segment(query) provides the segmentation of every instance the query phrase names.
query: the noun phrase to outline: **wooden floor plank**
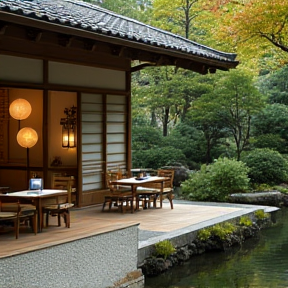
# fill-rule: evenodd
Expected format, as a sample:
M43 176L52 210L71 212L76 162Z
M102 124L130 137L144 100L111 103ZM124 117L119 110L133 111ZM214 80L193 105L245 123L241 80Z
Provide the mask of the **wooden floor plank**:
M206 221L217 217L229 214L242 209L238 207L205 206L201 205L174 204L174 209L171 211L169 203L163 203L163 209L148 209L138 211L132 214L128 212L123 214L118 211L117 208L113 208L112 211L101 211L102 206L96 206L87 208L71 210L71 228L66 228L63 223L61 227L56 226L56 217L50 217L51 226L44 228L42 233L35 235L28 228L21 228L19 239L15 239L12 230L8 233L0 229L0 258L9 256L19 253L40 249L61 243L75 240L93 235L107 232L132 225L139 224L139 229L144 230L164 232L168 232Z

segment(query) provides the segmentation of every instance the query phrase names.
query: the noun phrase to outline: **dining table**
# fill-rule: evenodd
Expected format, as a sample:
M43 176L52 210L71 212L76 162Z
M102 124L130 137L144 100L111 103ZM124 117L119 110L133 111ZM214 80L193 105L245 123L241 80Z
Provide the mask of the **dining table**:
M42 209L43 205L47 204L48 201L53 201L55 200L57 204L57 198L61 196L66 196L67 194L67 190L49 189L44 189L42 190L27 190L8 193L4 194L0 194L0 201L4 202L13 201L19 201L20 205L21 203L25 204L30 203L36 207L38 214L38 232L42 232L43 214Z
M136 204L136 210L139 210L139 204L137 200L137 187L140 187L144 185L145 187L149 187L149 182L150 184L155 183L160 183L160 190L159 194L160 202L160 208L162 208L162 194L165 180L166 181L170 179L166 177L152 176L147 176L145 177L141 177L137 178L137 177L118 179L120 180L115 180L110 183L113 185L126 186L130 186L131 188L133 203L135 202ZM134 211L134 207L135 206L131 205L131 213L135 212Z

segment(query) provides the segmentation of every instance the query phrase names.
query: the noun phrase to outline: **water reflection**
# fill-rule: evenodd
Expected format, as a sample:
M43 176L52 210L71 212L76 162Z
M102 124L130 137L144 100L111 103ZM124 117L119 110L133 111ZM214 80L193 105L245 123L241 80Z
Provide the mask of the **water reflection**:
M176 267L165 273L159 276L151 278L146 278L145 288L219 288L275 288L288 287L288 209L286 208L277 212L277 226L268 229L262 230L259 238L250 240L245 242L242 247L237 247L225 252L207 253L204 255L194 257L189 261L180 266Z

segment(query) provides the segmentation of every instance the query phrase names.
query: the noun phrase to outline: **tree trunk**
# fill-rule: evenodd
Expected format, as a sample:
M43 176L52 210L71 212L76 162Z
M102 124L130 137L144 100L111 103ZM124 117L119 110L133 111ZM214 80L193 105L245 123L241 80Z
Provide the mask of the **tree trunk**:
M165 108L163 118L163 135L164 137L168 136L168 130L169 116L170 110L169 108Z

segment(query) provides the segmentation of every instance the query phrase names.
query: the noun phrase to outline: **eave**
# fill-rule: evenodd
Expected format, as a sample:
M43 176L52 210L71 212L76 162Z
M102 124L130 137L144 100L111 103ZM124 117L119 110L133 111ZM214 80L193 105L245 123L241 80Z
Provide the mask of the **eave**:
M19 35L9 35L9 27L14 26L25 30L26 40L39 44L44 43L48 45L65 47L65 49L76 49L80 49L83 53L89 51L90 54L97 53L109 54L110 56L123 58L131 61L138 60L147 64L137 68L133 67L130 69L133 71L149 65L156 66L162 66L171 65L182 68L187 69L203 74L210 72L214 73L217 69L224 70L228 70L234 68L238 65L238 61L222 61L200 55L190 54L175 50L135 41L117 37L107 34L99 34L94 32L60 24L57 24L23 16L0 11L0 35L8 37L19 37ZM48 39L44 39L47 34L55 36Z

